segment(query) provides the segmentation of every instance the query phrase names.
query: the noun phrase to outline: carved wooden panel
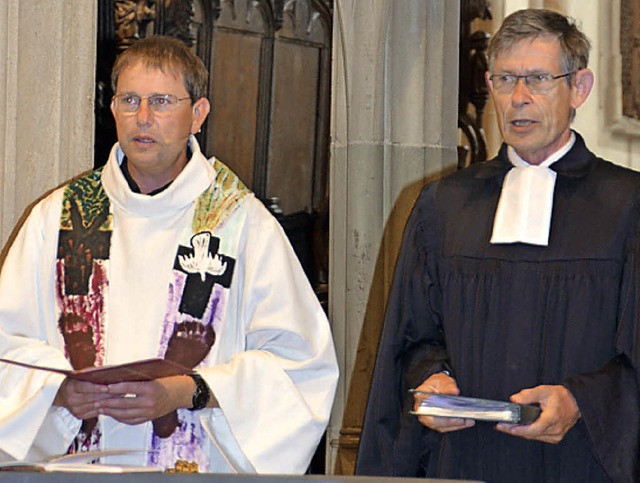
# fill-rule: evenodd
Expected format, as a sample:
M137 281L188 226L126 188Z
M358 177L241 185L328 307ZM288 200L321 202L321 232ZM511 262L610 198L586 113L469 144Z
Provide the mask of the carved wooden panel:
M621 16L620 20L621 24L621 37L620 39L622 62L623 116L640 120L640 0L622 0L621 7Z
M489 95L484 76L488 66L487 51L490 35L482 30L474 30L474 23L476 19L488 20L492 18L491 8L489 0L462 0L461 7L459 69L459 107L458 126L462 134L463 142L458 148L458 167L463 168L471 164L487 160L487 144L482 123L483 112Z
M273 29L268 1L258 2L246 0L223 0L220 5L220 15L213 29L211 56L210 100L212 104L206 139L207 149L229 165L247 185L263 196L263 191L256 181L255 170L260 171L265 163L266 141L263 124L268 118L268 113L260 103L264 99L263 86L270 85L269 59L270 55L269 40L273 35Z
M303 211L310 212L321 205L325 196L328 144L326 125L328 118L329 50L331 34L331 25L328 12L320 12L321 5L301 0L289 0L285 4L282 26L276 34L274 49L274 84L273 102L277 109L273 109L271 121L272 134L269 149L270 164L266 179L266 193L270 196L277 196L291 187L296 187L286 198L281 198L281 207L286 214Z

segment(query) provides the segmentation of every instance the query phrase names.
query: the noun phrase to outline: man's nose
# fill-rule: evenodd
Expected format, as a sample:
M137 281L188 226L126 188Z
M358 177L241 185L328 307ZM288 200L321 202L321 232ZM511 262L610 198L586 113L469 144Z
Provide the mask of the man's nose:
M139 106L136 115L138 124L146 124L150 123L153 116L153 112L150 106L147 98L141 98Z
M530 102L531 98L531 91L529 87L522 76L517 79L511 95L513 103L518 105Z

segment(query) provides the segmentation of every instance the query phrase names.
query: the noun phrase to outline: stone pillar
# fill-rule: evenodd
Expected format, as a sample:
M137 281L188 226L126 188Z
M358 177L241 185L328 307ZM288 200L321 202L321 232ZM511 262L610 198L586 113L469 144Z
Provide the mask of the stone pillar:
M93 166L93 111L95 64L96 2L83 0L1 0L0 5L0 123L0 230L1 264L14 227L27 207L39 196L76 174Z
M387 295L404 226L412 205L425 181L455 168L457 160L457 130L459 3L446 0L382 0L378 1L336 0L334 22L330 190L331 216L330 314L341 368L341 378L329 433L330 448L328 468L340 474L352 474L353 467Z

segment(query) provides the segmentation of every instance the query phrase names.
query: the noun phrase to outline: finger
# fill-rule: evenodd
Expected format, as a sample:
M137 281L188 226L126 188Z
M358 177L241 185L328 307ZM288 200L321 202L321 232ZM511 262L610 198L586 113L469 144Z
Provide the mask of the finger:
M125 382L123 383L111 384L107 386L107 390L109 394L122 396L127 395L134 394L139 395L147 393L147 384L138 382Z
M102 409L134 409L139 408L146 409L154 406L155 403L153 399L139 394L125 393L127 394L122 394L114 395L108 399L102 400L97 402Z
M88 419L99 416L99 406L95 403L89 403L87 404L83 404L71 405L67 407L70 413L75 417L79 419Z
M545 386L536 386L538 387L525 389L517 393L512 395L510 398L511 401L520 404L529 404L540 403L546 400L549 396L549 392Z
M418 417L419 422L425 426L433 430L444 433L445 432L455 431L471 427L475 425L475 421L471 419L457 418L451 418L427 416Z
M145 415L141 415L137 413L124 412L118 411L114 411L116 412L100 413L110 417L119 422L130 425L141 424L148 422L153 419Z
M541 435L548 431L548 430L551 425L545 421L540 419L528 425L504 423L497 423L495 427L498 430L507 433L519 436L529 436L536 437Z
M455 380L450 376L444 373L436 373L425 380L421 385L416 388L417 391L430 392L457 395L459 394L459 389Z
M73 415L78 419L84 420L98 417L100 415L100 411L99 410L94 408L88 411L78 412L79 413L72 412Z
M108 394L108 388L104 385L90 383L88 382L71 379L67 385L68 390L72 392L83 394Z
M503 423L496 424L496 429L501 432L526 439L555 444L559 443L562 439L564 433L561 428L556 425L542 424L534 423L530 425L515 425Z

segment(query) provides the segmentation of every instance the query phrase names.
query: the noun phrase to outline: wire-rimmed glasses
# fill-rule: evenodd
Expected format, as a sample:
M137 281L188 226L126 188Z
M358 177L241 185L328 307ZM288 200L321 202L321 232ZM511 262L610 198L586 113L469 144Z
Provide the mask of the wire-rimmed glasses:
M113 96L115 107L119 112L130 114L138 112L143 99L147 100L148 107L155 113L161 114L175 111L178 107L180 102L191 98L190 97L178 98L174 95L170 94L155 94L148 96L139 96L135 94L124 94Z
M528 87L531 92L536 93L546 93L553 85L555 80L567 77L576 73L578 71L574 71L554 76L548 73L536 73L523 75L509 74L494 74L489 77L493 87L497 92L506 94L513 92L519 80L522 79L524 84Z

